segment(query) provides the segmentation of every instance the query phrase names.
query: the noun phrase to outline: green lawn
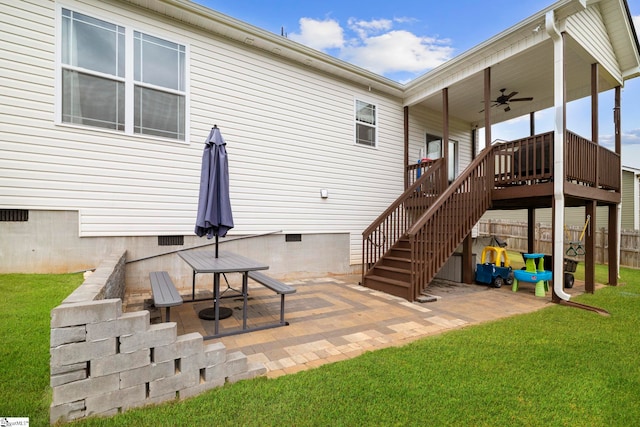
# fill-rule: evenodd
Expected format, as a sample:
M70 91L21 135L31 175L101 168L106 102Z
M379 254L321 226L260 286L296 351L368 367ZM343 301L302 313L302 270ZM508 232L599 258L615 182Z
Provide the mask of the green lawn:
M30 425L39 426L49 424L48 412L50 403L49 366L50 311L83 282L82 274L66 275L48 275L6 274L0 276L0 311L2 318L0 325L0 396L0 417L30 417Z
M637 425L640 418L640 299L640 271L623 269L621 273L625 285L598 290L595 295L580 296L578 301L607 309L612 314L608 317L578 309L554 305L537 312L461 329L420 340L406 346L366 353L357 358L274 379L262 378L226 386L183 402L130 411L110 419L81 420L77 425L206 425L253 426L278 425L313 426L338 425L350 426L373 425L445 425L504 426L519 425L624 426ZM14 338L23 319L9 317L4 323L2 337L19 348L2 350L1 388L6 401L0 404L0 416L30 416L34 426L47 419L48 393L48 311L65 296L64 286L57 286L59 295L30 310L38 311L28 323L44 332ZM0 290L4 291L3 312L26 297L21 286L7 287L8 276L0 276ZM14 359L29 360L20 366L5 361L12 350ZM26 384L38 384L18 394L15 389ZM52 281L60 276L49 276Z

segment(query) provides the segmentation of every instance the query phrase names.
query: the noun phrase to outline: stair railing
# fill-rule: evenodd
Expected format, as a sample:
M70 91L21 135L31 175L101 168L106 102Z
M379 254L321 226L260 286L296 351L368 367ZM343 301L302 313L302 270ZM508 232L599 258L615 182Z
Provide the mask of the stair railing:
M491 204L491 192L494 186L495 150L490 148L474 160L465 170L442 194L428 209L420 219L414 223L407 232L411 249L411 287L410 291L414 301L427 286L447 260L465 238Z
M428 168L421 172L421 176L380 215L363 233L363 246L362 251L363 255L362 274L363 280L366 273L407 231L413 224L431 205L437 199L447 186L444 163L441 158L432 162Z

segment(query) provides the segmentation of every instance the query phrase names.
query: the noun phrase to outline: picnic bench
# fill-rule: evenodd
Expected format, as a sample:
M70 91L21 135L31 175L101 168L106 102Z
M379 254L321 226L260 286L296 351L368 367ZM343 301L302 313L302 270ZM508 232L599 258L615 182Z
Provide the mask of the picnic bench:
M154 302L154 306L159 308L166 307L166 322L170 322L170 308L174 306L178 306L182 304L183 300L169 275L166 271L158 271L154 272L150 272L149 276L151 284L152 296Z
M251 279L270 289L280 295L280 320L279 325L284 326L290 324L284 320L285 304L285 295L295 293L296 289L264 274L258 271L249 271L247 276Z

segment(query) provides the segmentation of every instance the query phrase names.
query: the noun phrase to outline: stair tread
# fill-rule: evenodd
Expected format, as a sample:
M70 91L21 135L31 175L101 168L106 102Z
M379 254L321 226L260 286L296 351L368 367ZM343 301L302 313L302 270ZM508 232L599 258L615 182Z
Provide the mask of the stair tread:
M412 269L408 268L405 268L389 266L383 264L379 264L374 267L375 268L390 271L402 273L410 273Z
M397 261L405 261L410 262L411 260L411 258L404 257L400 257L388 255L380 259L387 259Z
M374 275L369 275L364 278L366 279L375 280L381 282L385 282L385 283L405 288L409 288L409 283L402 281L397 280L388 278L382 276Z

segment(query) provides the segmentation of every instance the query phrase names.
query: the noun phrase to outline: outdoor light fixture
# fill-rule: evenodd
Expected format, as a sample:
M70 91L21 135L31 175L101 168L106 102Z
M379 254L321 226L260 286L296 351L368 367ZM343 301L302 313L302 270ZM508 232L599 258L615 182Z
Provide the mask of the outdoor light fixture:
M322 189L321 188L320 193L321 198L325 199L328 198L328 189Z

